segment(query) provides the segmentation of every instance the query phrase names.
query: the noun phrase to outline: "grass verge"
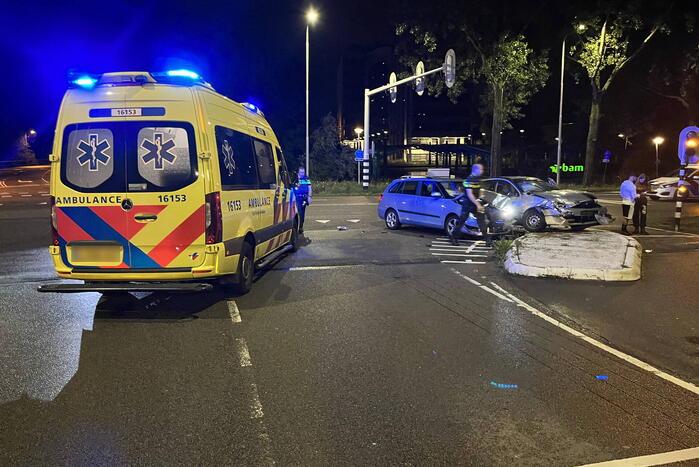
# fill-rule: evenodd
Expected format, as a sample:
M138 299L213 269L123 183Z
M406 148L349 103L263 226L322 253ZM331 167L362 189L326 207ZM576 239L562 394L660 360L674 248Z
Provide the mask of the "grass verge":
M505 261L507 253L510 249L512 249L515 243L515 240L509 239L502 239L498 240L493 241L494 254L501 264Z

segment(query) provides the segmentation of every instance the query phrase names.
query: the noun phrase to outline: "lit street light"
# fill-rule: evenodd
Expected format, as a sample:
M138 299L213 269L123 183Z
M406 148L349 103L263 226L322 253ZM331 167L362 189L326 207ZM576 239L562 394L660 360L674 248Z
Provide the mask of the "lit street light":
M310 147L309 130L310 121L309 112L309 31L310 25L314 25L318 18L318 13L312 8L307 11L306 17L307 21L305 50L306 52L306 168L306 175L310 176L309 165L309 145Z
M659 176L659 145L660 145L664 142L664 138L659 136L656 137L652 139L653 144L654 142L655 148L655 154L656 174L656 178L660 177Z

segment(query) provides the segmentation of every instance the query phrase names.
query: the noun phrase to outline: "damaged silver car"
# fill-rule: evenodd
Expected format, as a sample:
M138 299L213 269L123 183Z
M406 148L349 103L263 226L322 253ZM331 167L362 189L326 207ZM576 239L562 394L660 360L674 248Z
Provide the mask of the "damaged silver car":
M547 182L534 177L512 176L514 177L498 177L485 179L482 183L481 197L503 212L505 216L510 218L513 223L522 225L527 231L534 232L542 231L547 228L570 230L582 230L588 227L609 222L612 218L607 214L607 209L599 204L596 197L591 193L582 191L561 189L551 181Z

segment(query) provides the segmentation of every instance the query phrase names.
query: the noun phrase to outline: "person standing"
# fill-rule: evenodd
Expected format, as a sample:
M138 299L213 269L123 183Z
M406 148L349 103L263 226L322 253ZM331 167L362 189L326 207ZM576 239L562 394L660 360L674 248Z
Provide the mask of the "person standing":
M632 235L627 229L629 222L632 221L635 201L638 196L635 183L636 181L636 175L631 174L628 179L623 182L620 187L620 193L622 200L622 214L624 218L621 230L621 233L625 235Z
M466 193L461 199L461 212L458 220L454 228L449 234L451 241L453 245L458 245L458 239L461 234L461 230L468 218L469 214L473 213L477 220L481 232L487 246L491 246L491 241L487 229L487 225L485 215L485 210L479 200L482 176L484 169L482 164L474 164L471 171L471 175L465 179L463 183Z
M632 233L633 234L649 235L645 228L647 220L647 211L648 199L644 194L649 190L649 186L646 174L642 173L638 177L636 184L636 192L638 196L635 200L633 215L633 223L634 229Z
M310 180L306 175L304 167L300 167L298 171L298 176L295 184L294 189L299 216L299 233L302 233L304 224L306 206L310 205L312 201L312 189Z

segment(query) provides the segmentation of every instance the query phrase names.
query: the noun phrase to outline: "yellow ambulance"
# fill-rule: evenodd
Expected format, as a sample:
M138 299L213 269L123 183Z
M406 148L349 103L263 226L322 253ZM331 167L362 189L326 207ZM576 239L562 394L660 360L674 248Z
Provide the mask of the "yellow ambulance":
M210 289L215 281L235 288L243 294L251 289L255 268L264 266L285 252L296 249L298 238L297 210L290 176L278 140L263 114L255 105L235 102L219 94L195 73L184 69L165 72L119 72L74 77L64 97L59 112L51 162L51 255L58 277L85 281L41 286L42 292L125 291L193 291Z

